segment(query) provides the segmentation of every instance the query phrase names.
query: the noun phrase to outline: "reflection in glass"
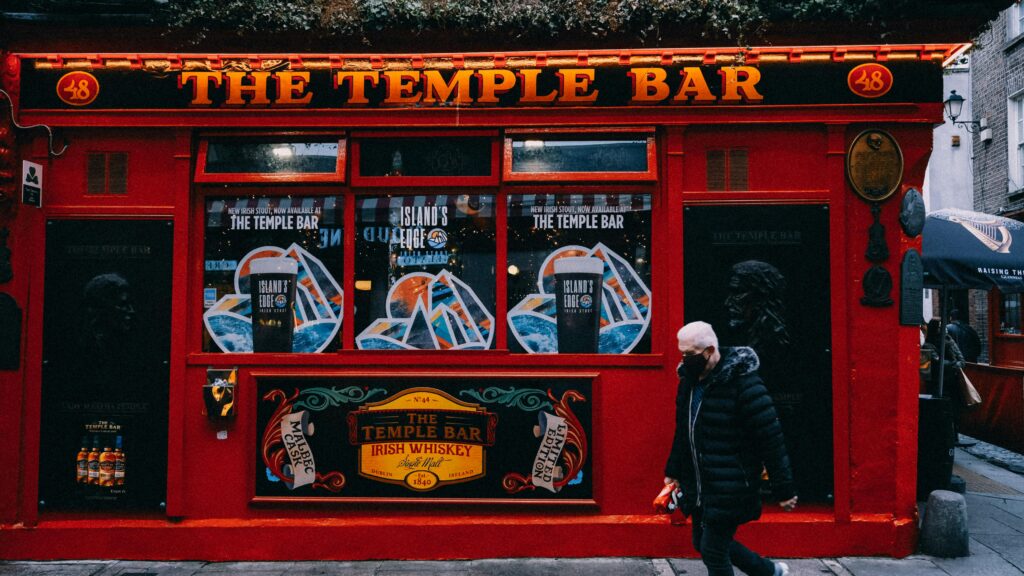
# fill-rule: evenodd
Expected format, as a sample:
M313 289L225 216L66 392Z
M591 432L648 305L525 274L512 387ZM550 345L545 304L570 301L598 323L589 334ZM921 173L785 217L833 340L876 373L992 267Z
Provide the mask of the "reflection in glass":
M211 173L337 173L339 142L335 140L319 142L294 142L210 141L208 146L205 171Z
M495 294L495 236L494 197L487 195L441 195L363 197L357 199L355 283L364 288L355 291L356 346L360 349L423 350L488 349L493 347Z
M613 140L538 139L535 135L528 138L512 139L512 173L608 172L647 172L649 168L647 150L648 142L646 138L637 138Z
M359 174L364 177L383 176L489 176L492 171L492 142L490 138L463 137L459 138L424 138L366 139L360 141Z

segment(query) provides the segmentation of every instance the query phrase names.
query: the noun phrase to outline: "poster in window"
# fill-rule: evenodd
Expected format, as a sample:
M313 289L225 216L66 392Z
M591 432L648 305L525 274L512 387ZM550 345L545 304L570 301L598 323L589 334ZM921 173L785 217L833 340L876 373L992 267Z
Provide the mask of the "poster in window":
M492 348L494 344L495 268L495 234L494 197L489 195L435 195L383 196L358 198L356 202L355 320L356 347L360 349L409 350L479 350Z
M44 509L156 509L165 498L166 489L171 281L173 227L168 220L49 220L46 227L45 293L43 317L43 364L40 427L40 506Z
M684 212L684 321L706 321L714 327L722 346L748 346L756 352L760 361L759 371L779 414L801 500L825 501L831 498L833 488L832 401L829 238L829 211L822 205L777 206L688 206Z
M650 351L650 323L652 303L650 285L651 196L647 194L539 194L535 195L510 195L508 202L508 304L509 348L516 352L539 353L591 353L612 354L645 353Z
M285 352L312 353L338 350L343 313L343 292L340 281L343 269L343 201L339 196L252 196L207 199L205 217L204 289L203 293L204 351L237 352Z
M541 375L525 378L395 375L391 376L267 377L257 378L257 428L259 432L255 473L256 498L332 499L345 498L494 500L544 502L593 500L591 437L592 417L592 380L588 377L552 377Z

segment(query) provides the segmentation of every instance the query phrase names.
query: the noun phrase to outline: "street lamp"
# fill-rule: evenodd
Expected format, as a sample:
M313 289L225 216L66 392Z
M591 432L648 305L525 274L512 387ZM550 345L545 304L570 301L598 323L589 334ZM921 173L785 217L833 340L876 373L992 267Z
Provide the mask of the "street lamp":
M961 125L970 133L976 133L984 129L983 122L975 121L971 120L967 121L958 121L957 119L960 115L963 108L964 98L957 94L956 90L951 90L951 93L943 103L946 114L950 120L955 125Z

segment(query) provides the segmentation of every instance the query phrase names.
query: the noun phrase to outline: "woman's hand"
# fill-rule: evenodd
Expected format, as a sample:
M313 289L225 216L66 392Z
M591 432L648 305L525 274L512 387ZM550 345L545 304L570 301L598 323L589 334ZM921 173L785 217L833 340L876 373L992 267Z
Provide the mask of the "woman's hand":
M798 496L794 496L794 497L788 500L779 503L780 507L784 510L788 512L793 510L797 507Z

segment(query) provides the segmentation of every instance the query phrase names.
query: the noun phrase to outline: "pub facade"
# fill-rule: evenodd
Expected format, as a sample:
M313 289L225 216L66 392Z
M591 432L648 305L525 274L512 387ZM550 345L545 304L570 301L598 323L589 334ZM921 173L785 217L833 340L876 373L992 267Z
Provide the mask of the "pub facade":
M755 548L780 556L907 555L915 546L918 329L920 274L903 263L921 239L900 223L901 201L921 188L935 124L942 121L942 69L966 44L391 54L4 53L1 78L13 115L2 120L17 179L0 204L9 279L0 278L0 388L6 407L0 426L11 473L0 477L0 556L5 558L324 559L687 555L690 529L652 511L674 429L678 327L696 319L714 324L723 345L752 346L780 415L802 500L794 513L766 505L763 519L742 529Z

